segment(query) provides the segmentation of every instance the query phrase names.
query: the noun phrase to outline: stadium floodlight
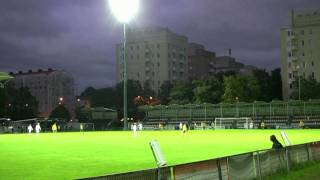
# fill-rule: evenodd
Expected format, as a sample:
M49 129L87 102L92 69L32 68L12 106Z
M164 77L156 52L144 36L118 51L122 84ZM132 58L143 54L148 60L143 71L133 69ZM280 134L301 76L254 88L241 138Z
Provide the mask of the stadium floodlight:
M123 112L124 126L124 130L128 130L127 115L127 72L126 51L126 24L136 15L139 10L140 4L140 0L108 0L110 9L119 22L123 23L124 31L123 52L123 96L123 107L124 111Z
M137 13L139 11L140 1L141 0L109 0L109 6L112 12L119 22L124 23L124 24L129 22Z
M167 164L165 159L161 151L160 146L157 142L158 141L154 140L150 142L150 146L153 153L153 155L156 161L157 165L159 168L162 167L166 166L166 164Z

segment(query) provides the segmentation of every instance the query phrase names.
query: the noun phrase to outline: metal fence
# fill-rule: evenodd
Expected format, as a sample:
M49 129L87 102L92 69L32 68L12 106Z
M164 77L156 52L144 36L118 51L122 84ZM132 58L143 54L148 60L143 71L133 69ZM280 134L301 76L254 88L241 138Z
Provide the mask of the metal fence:
M159 179L166 180L232 180L263 179L264 176L271 175L283 170L290 171L290 168L295 165L305 163L311 161L320 161L320 142L315 142L306 144L291 146L278 150L264 150L251 152L243 154L225 157L216 159L172 166L156 169L152 169L141 171L120 174L116 174L98 177L87 178L87 179L98 180L123 180L127 179L132 180L155 180Z
M186 118L190 117L195 118L199 118L226 117L245 117L268 116L309 116L320 115L320 100L311 100L307 101L273 101L269 103L264 102L244 103L241 102L232 104L221 103L219 104L198 104L176 105L171 105L143 106L139 108L147 113L148 118L170 118L172 119L181 117Z
M273 101L269 103L264 102L244 103L241 102L232 104L221 103L219 104L198 104L176 105L171 105L143 106L139 108L146 113L146 123L158 122L174 123L178 123L182 121L195 122L213 122L215 118L236 117L250 117L256 123L263 120L268 124L276 125L276 123L285 124L290 120L297 124L300 120L304 121L306 126L315 127L320 127L320 100L310 100L308 101Z

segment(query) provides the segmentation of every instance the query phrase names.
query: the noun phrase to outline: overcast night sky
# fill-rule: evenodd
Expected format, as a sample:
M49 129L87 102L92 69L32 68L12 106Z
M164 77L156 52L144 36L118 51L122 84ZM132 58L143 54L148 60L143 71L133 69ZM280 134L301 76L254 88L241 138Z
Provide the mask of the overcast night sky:
M105 0L1 0L0 5L0 71L12 71L47 68L63 69L73 74L81 92L86 86L103 87L115 84L115 44L122 41L122 27L111 14ZM138 16L131 22L131 26L137 27L144 26L166 26L174 32L187 36L191 42L195 42L205 45L207 49L214 51L219 55L224 55L224 48L233 48L233 56L242 62L264 68L272 69L280 66L280 28L288 25L290 9L303 10L315 10L320 9L320 0L314 0L190 0L143 0L141 10Z

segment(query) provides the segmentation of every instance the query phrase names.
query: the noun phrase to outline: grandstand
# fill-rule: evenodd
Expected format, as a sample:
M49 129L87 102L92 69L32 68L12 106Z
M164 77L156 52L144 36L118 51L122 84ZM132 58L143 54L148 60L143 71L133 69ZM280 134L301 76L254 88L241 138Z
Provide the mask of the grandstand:
M320 100L310 100L308 101L273 101L269 103L257 101L253 103L246 103L242 102L231 104L224 103L216 104L199 104L173 105L141 106L140 109L146 113L145 121L144 122L145 126L155 126L161 123L166 125L171 128L177 126L180 122L187 123L191 125L199 123L212 124L216 118L235 118L246 117L252 119L255 128L259 127L259 124L263 121L267 128L285 128L298 127L299 122L302 120L307 128L320 128ZM233 127L230 123L227 127Z

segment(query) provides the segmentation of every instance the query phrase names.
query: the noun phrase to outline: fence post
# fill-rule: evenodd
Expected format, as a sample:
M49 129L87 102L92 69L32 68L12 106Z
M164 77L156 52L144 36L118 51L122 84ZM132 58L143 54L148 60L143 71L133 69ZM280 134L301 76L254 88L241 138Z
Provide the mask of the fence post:
M206 104L204 105L205 109L205 121L207 121L207 109Z
M269 119L271 123L272 110L271 105L271 104L270 102L269 105Z
M217 159L216 163L218 168L219 180L222 180L222 172L221 168L220 159Z
M192 119L192 108L190 104L189 106L189 122L188 120L189 127L191 125Z
M257 152L257 162L258 168L257 166L258 172L258 176L259 180L262 180L261 164L260 161L260 154L258 150Z
M308 161L312 161L313 160L312 153L310 149L310 144L309 143L307 144L306 145L308 157Z
M306 103L304 101L303 105L304 103L304 115L306 118Z
M286 156L286 164L287 170L289 173L290 169L289 156L289 151L288 147L285 148Z

